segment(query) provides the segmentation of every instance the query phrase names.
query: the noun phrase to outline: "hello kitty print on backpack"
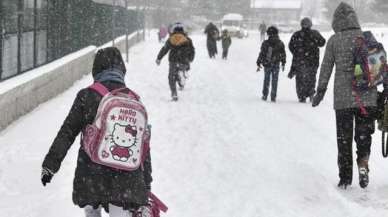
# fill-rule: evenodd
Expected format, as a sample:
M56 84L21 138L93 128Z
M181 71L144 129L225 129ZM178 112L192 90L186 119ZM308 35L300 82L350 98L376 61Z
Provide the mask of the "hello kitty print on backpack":
M109 92L107 88L100 83L94 83L90 88L98 93L103 97L100 102L94 122L86 127L82 134L82 144L85 151L93 162L121 170L132 171L137 169L142 165L149 150L150 128L147 123L147 113L145 107L139 100L138 95L126 88L129 93L123 93L123 88Z

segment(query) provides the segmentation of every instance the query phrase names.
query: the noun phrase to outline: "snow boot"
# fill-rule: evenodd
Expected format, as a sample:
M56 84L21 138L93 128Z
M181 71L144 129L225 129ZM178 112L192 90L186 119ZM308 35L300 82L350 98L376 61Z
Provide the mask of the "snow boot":
M267 96L262 96L262 98L260 98L264 101L265 101L267 100Z
M271 98L271 102L275 103L276 102L276 98Z
M299 102L302 103L306 103L306 99L304 98L299 98Z
M337 186L341 189L346 190L351 184L351 182L349 180L341 179Z
M366 188L368 186L369 182L368 170L365 168L359 168L359 183L361 188Z
M369 174L368 162L368 158L370 157L365 157L364 159L358 160L358 164L359 178L359 184L361 188L366 188L368 186L369 182L369 177L368 172Z
M178 97L177 93L172 93L171 98L172 96L172 101L178 101Z
M309 102L312 103L313 102L314 94L313 94L309 96Z

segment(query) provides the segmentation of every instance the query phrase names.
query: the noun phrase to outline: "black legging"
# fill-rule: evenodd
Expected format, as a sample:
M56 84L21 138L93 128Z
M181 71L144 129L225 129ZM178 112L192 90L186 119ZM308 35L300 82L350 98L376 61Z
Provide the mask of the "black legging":
M369 158L372 139L371 135L374 133L375 129L374 118L370 116L374 112L374 108L367 108L369 116L362 115L360 109L353 108L355 109L350 109L336 110L337 137L338 153L338 159L339 175L341 180L347 180L350 184L352 180L353 164L352 146L353 134L353 129L355 132L354 138L356 142L357 146L357 163L361 160Z

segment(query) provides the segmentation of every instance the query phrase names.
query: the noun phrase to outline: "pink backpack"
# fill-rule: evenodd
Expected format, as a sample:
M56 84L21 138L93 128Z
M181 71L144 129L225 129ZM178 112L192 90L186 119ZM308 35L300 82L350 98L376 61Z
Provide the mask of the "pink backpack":
M147 113L145 108L139 100L139 96L133 92L126 88L118 89L111 92L101 83L95 83L88 88L96 91L103 97L100 102L94 122L86 127L82 134L82 144L85 151L93 162L103 165L122 170L131 171L138 169L142 165L149 150L150 128L147 123ZM121 93L124 89L129 90L129 93Z

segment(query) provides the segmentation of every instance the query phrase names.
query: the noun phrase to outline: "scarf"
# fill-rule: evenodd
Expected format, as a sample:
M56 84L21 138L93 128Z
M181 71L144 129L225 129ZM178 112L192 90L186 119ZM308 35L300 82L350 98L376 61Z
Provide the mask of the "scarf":
M124 77L124 73L119 70L115 68L111 68L103 71L102 72L97 74L94 76L94 80L95 82L99 82L101 83L111 81L120 83L124 85L125 85Z

